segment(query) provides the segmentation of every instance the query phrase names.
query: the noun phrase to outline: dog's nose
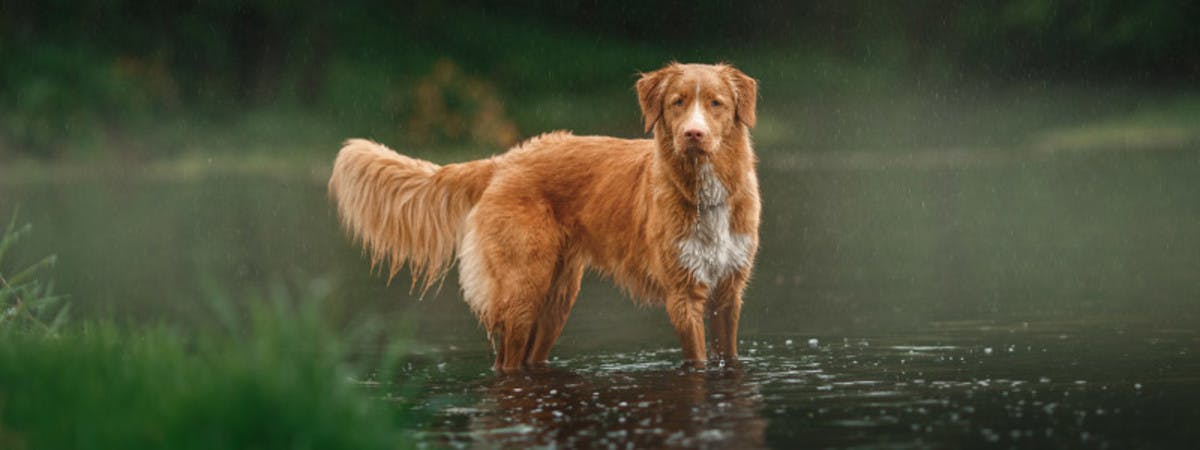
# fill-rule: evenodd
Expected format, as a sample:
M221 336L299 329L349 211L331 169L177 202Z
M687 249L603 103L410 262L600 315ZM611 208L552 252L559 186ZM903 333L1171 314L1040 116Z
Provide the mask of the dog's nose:
M694 140L698 141L703 139L705 134L702 130L694 128L685 130L684 134L686 138L690 140Z

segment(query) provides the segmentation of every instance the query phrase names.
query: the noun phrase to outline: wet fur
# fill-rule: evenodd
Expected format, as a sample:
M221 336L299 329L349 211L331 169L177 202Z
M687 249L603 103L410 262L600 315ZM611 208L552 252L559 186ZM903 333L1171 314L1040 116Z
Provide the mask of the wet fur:
M707 316L714 359L736 360L736 333L742 298L757 247L760 203L749 129L755 122L756 82L728 65L672 65L641 76L636 89L647 129L655 138L635 140L554 132L535 137L493 158L442 166L400 155L381 145L365 140L349 140L337 157L328 187L345 228L367 249L374 264L387 264L392 275L407 263L422 290L442 278L456 254L465 299L492 339L498 370L511 371L524 366L544 364L567 319L577 295L585 268L610 277L633 297L645 303L664 305L683 346L684 359L702 366L706 357L704 323ZM682 139L686 118L701 114L713 128L703 139ZM692 115L687 117L679 105L686 98Z

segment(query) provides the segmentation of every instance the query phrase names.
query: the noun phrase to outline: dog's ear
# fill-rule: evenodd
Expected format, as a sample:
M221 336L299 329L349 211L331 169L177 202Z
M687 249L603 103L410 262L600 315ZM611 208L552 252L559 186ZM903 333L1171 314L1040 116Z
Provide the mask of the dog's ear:
M648 73L642 73L640 78L636 83L636 88L639 104L643 115L645 132L651 132L655 123L662 117L663 103L663 98L665 94L667 81L671 66Z
M753 128L756 123L757 81L732 66L725 66L725 76L733 89L735 97L735 118L747 126Z

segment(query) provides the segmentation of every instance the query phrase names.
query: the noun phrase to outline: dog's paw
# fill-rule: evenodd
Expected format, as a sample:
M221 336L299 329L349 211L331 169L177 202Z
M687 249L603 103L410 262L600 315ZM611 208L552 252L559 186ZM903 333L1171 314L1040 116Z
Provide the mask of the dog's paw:
M735 358L725 358L723 359L715 359L709 362L710 367L721 369L740 370L743 366L739 359Z

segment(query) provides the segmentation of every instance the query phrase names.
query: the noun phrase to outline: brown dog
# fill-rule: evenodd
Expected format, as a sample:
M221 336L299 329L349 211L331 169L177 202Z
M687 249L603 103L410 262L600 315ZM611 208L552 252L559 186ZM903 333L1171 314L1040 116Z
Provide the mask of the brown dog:
M729 65L672 64L641 76L636 85L647 132L653 130L654 140L632 140L554 132L535 137L493 158L443 166L406 157L368 140L350 140L339 152L328 187L345 226L369 250L373 263L388 262L393 276L406 262L425 289L444 275L457 252L463 296L486 329L496 351L495 369L505 371L544 364L566 321L578 293L583 272L589 267L612 278L636 299L665 306L689 365L705 365L704 320L710 320L712 357L725 361L736 360L736 337L742 299L758 244L760 202L749 128L755 125L757 82Z

